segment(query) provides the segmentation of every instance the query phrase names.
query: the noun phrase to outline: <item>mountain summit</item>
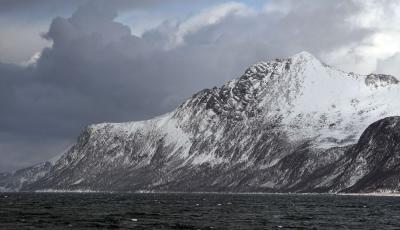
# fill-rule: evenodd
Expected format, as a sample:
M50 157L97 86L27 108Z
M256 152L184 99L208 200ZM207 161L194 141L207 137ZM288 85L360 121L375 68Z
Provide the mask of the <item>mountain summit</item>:
M302 52L289 58L260 62L247 69L242 76L221 86L203 90L195 94L172 112L146 121L119 123L105 123L88 126L79 137L76 144L59 159L44 176L32 183L25 183L21 190L72 190L127 191L149 190L154 191L265 191L271 192L282 191L343 191L350 187L336 186L335 181L340 173L334 170L338 161L343 161L365 129L372 123L383 118L400 114L400 105L397 101L400 96L400 83L394 76L373 74L367 76L344 72L326 65L307 52ZM322 170L328 167L333 170Z

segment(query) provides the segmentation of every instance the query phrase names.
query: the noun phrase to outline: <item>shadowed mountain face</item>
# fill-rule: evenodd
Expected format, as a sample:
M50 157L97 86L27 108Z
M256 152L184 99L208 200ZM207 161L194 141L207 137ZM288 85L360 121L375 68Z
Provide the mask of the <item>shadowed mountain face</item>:
M389 117L378 121L369 126L362 135L358 143L351 148L340 162L344 168L343 172L338 178L336 182L336 188L348 192L360 192L358 191L369 192L377 191L386 192L398 192L400 189L400 128L400 117Z
M351 191L373 191L386 187L368 183L384 176L391 181L388 171L372 170L384 160L370 160L372 155L396 145L396 139L388 134L387 142L377 140L375 135L363 134L357 144L359 137L368 125L379 119L400 114L400 105L397 101L400 95L400 86L396 78L386 75L373 74L366 76L343 72L322 63L305 51L289 58L257 63L246 70L240 78L233 80L218 88L206 89L195 94L171 113L145 121L122 123L107 123L88 126L79 137L77 143L56 162L46 174L33 182L23 183L22 190L74 190L129 191L147 190L162 191L225 191L250 192L254 191L283 192L319 191L324 192ZM377 142L375 147L366 147L368 136ZM374 124L366 130L377 129ZM391 141L390 146L381 146ZM379 155L392 155L386 152Z

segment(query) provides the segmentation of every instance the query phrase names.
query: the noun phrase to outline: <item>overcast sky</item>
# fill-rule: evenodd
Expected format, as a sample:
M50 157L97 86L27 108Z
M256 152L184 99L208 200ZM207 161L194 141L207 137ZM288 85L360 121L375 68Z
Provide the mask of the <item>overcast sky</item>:
M260 0L243 1L203 0L151 0L141 1L117 0L113 1L43 0L0 0L0 171L14 170L54 157L74 143L76 137L86 125L105 121L117 122L147 119L172 110L196 91L221 84L228 80L239 76L252 63L273 58L289 56L304 50L313 54L324 62L347 71L362 73L379 72L400 76L400 0Z

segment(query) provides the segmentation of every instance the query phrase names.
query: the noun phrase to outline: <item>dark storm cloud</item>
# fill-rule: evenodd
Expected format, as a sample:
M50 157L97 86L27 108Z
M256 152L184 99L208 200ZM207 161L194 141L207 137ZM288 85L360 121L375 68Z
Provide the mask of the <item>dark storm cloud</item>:
M36 65L27 68L4 64L0 64L0 145L7 146L0 150L3 162L10 161L1 165L5 169L14 168L21 165L21 161L16 162L6 156L12 154L19 156L33 154L26 158L26 163L47 158L56 147L51 147L57 143L66 143L77 135L84 126L95 122L112 121L125 121L149 118L171 110L194 92L203 88L221 84L225 81L240 75L248 65L260 60L285 56L304 50L308 50L317 54L357 41L370 32L349 26L346 19L360 9L350 1L298 1L290 1L290 9L286 12L262 12L243 15L228 14L217 23L203 26L184 35L184 44L169 47L171 36L186 22L173 23L167 22L139 37L132 35L128 26L114 20L117 15L114 7L109 7L108 3L93 1L80 7L70 18L57 17L52 22L48 31L43 37L53 42L52 47L44 50ZM10 148L11 143L18 143L18 148ZM133 3L126 1L128 5Z

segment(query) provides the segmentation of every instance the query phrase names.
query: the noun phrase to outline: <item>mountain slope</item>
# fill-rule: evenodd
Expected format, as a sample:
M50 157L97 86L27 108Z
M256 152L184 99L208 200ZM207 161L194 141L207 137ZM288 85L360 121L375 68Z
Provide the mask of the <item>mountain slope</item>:
M400 143L400 116L388 117L377 121L372 124L365 130L357 143L341 149L344 153L338 160L327 166L316 170L307 178L304 178L303 182L296 187L294 191L338 192L399 192L400 189L399 185L400 165L399 157Z
M345 185L345 191L353 192L362 191L366 192L373 191L400 191L400 185L400 117L390 117L376 122L369 126L367 130L364 132L359 141L354 147L350 156L350 161L345 171L340 178L341 184L353 184L349 187Z
M22 190L34 190L51 189L70 190L79 189L128 191L145 190L193 191L292 191L311 190L315 188L306 185L315 172L331 165L343 158L350 145L355 144L363 131L369 124L379 119L400 113L400 103L395 99L400 97L400 85L396 78L386 75L373 74L366 76L343 72L322 63L305 51L289 58L257 63L246 70L242 76L218 88L206 89L195 94L171 113L146 121L122 123L107 123L88 126L80 136L76 144L56 162L48 174L34 183L24 186ZM311 183L323 185L324 181L316 182ZM330 183L329 177L325 182Z
M341 161L344 169L340 176L336 179L336 190L342 190L348 192L395 191L399 191L400 178L399 180L400 170L400 117L396 116L383 119L373 123L365 130L357 144L352 147Z
M50 170L52 166L52 162L43 162L45 163L40 163L24 169L18 170L12 173L0 173L0 192L15 192L20 190L24 185L32 183L38 180L47 174Z

